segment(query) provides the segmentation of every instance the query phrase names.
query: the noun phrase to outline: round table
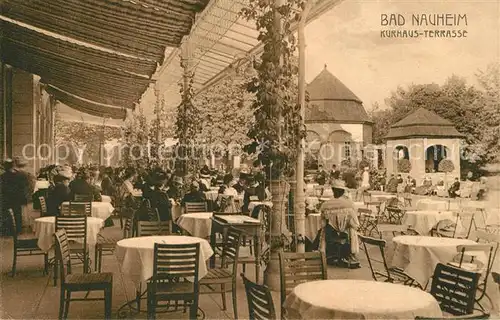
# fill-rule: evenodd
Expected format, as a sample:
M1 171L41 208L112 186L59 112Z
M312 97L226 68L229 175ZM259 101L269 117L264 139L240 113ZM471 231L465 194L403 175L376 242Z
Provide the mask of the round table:
M454 257L458 254L456 249L458 245L476 244L475 241L466 239L446 238L423 236L397 236L392 240L395 245L395 249L390 266L401 268L424 288L431 277L437 264L440 263L446 264L452 261ZM477 257L481 262L488 259L485 257Z
M371 198L375 201L378 201L383 202L388 200L397 198L397 195L393 194L371 194Z
M211 233L212 220L213 212L199 212L193 213L183 214L179 217L176 224L191 235L197 237L204 238L208 238Z
M92 202L92 217L99 218L103 220L105 220L109 218L112 214L114 210L114 207L110 204L112 203L104 202ZM62 205L69 205L69 202L63 202Z
M295 319L414 319L418 316L422 317L439 318L443 316L438 303L433 296L423 290L401 285L382 282L359 280L324 280L303 283L295 287L284 303L287 313L287 318Z
M101 202L111 203L111 197L106 195L102 195L101 198L102 198Z
M37 238L38 238L38 247L47 253L54 244L55 222L55 217L51 216L49 217L44 217L36 219L34 221L33 227ZM104 224L104 220L99 218L89 217L87 219L87 243L91 248L94 247L97 241L97 236Z
M204 192L206 200L209 201L217 201L219 193L218 194L218 190L216 191L211 191L213 190Z
M456 218L451 211L424 210L420 211L407 211L404 216L402 222L403 225L411 226L413 229L421 235L428 235L430 232L439 222L444 221L456 222ZM457 232L459 227L457 226Z
M443 211L452 210L458 210L458 203L447 200L437 200L425 198L417 201L416 205L416 209L419 210L439 210Z
M206 262L214 253L208 241L200 238L187 236L154 236L129 238L118 241L116 247L115 254L120 264L122 273L128 278L133 281L137 289L143 283L153 276L154 248L154 243L177 244L187 244L200 243L199 272L199 279L203 278L208 272Z

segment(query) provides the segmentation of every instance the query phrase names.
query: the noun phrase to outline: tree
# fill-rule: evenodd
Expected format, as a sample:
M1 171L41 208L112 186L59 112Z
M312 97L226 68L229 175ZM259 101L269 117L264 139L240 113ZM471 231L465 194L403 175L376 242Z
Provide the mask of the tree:
M438 165L438 171L440 172L444 172L445 174L445 186L447 189L447 182L448 184L447 175L455 170L455 167L452 161L448 159L444 159L440 161Z

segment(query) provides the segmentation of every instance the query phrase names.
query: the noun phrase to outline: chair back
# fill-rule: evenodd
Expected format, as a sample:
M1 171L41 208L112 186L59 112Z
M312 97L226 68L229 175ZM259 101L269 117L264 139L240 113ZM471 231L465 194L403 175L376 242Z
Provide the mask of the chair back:
M40 207L40 212L41 216L46 216L48 212L47 206L46 202L45 197L41 196L39 197Z
M55 229L56 232L63 229L66 231L66 236L69 241L82 242L84 246L83 247L86 251L87 247L87 216L56 216Z
M207 212L207 203L205 202L186 202L185 205L185 212L188 213L203 212Z
M484 275L488 276L492 263L492 259L496 246L496 245L492 243L490 244L476 244L458 245L456 249L459 255L459 268L462 268L462 264L465 263L472 264L476 266L476 271L478 272L481 270L485 269L487 273ZM483 255L483 254L489 258L485 266L484 262L479 260L477 256Z
M363 246L372 275L372 276L375 281L379 281L379 277L392 283L392 278L390 273L385 254L386 241L381 239L377 239L360 235L359 234L359 238Z
M70 216L79 215L91 217L92 215L92 203L90 202L81 202L71 201L68 203L62 204L61 207L61 215L64 216Z
M327 280L327 275L326 258L322 252L308 252L304 253L284 252L280 252L279 255L280 262L281 292L281 305L283 306L286 296L299 284L306 282L318 280Z
M199 282L198 284L199 267L200 243L186 244L166 244L154 243L154 254L153 275L151 279L151 283L153 287L154 292L156 292L158 283L167 282L177 282L181 280L193 284L193 290L192 294L196 297L199 291Z
M269 288L263 285L260 285L249 280L245 277L244 273L240 273L244 283L248 306L250 320L272 320L276 319L276 314L272 297Z
M126 218L123 230L123 237L124 239L132 237L133 225L133 219L131 218Z
M480 274L438 263L435 269L433 276L431 290L431 295L437 300L440 305L441 310L448 313L456 316L472 314L474 309L476 292L478 285Z
M363 202L366 204L370 202L371 202L371 194L369 192L365 191L364 191L362 195L363 199Z
M171 229L172 231L171 225L171 221L138 221L138 236L146 236L167 235L171 235Z
M400 224L401 224L404 215L404 211L401 208L393 206L387 206L386 211L387 211L388 219L391 223Z
M74 197L74 201L77 202L92 202L93 200L93 195L91 194L75 194Z
M241 243L241 231L234 228L229 228L226 234L223 245L221 257L221 267L226 268L231 264L233 271L233 277L236 277L237 273L238 259L239 255L239 251Z
M65 283L66 275L71 273L71 264L70 253L69 240L65 229L60 229L54 233L55 242L56 246L56 258L59 263L60 276L63 285Z
M398 235L403 235L408 231L408 227L407 225L393 224L377 224L377 230L379 234L381 239L383 238L383 234L386 233L392 233L394 237Z
M14 247L17 247L18 234L17 233L17 222L13 211L10 207L8 210L8 212L12 228L12 235L13 239Z

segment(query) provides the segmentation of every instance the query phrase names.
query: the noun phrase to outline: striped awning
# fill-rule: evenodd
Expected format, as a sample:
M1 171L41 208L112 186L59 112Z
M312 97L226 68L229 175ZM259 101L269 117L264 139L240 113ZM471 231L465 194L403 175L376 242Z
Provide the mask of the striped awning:
M5 63L40 76L45 83L57 88L56 97L65 101L70 106L96 114L102 111L103 115L111 112L107 108L133 108L149 85L158 65L162 64L166 53L181 45L182 38L190 32L196 14L204 9L209 0L21 0L2 0L0 16L2 42L1 59ZM71 99L60 92L70 94ZM81 101L85 102L83 109Z

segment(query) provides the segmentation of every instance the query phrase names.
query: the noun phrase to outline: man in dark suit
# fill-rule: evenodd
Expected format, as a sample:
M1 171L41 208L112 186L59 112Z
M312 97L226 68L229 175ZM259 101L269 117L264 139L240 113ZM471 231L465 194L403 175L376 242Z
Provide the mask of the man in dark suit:
M50 192L47 201L47 214L50 216L56 216L60 215L60 207L62 203L68 201L72 200L71 196L71 192L69 187L70 177L64 174L60 174L54 177L55 186Z
M455 198L459 195L458 192L460 189L460 183L459 178L455 178L455 180L451 187L450 187L448 191L450 198Z
M74 200L76 195L87 195L91 197L92 201L101 201L102 199L101 195L98 189L91 185L91 177L88 171L81 171L78 175L76 179L71 182L69 186L71 191L70 194L71 199Z
M186 202L205 202L206 198L204 192L200 191L198 182L193 182L190 189L190 192L186 194L185 195L182 200L181 205L183 205L184 206Z

